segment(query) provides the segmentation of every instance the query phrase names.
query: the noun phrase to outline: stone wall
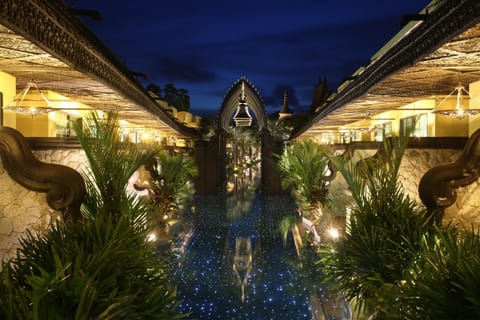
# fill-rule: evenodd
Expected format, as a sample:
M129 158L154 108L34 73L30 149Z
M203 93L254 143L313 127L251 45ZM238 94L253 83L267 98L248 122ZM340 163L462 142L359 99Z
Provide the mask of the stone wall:
M85 155L84 151L80 149L49 149L47 150L33 150L33 154L34 154L36 158L43 162L64 165L72 168L82 173L83 173L88 166L88 162Z
M445 149L406 149L401 163L399 180L405 193L415 200L419 205L423 206L418 193L418 185L423 175L430 169L437 166L454 162L458 159L463 150ZM480 179L478 181L464 188L457 189L457 200L455 204L445 210L444 223L451 223L459 224L470 229L473 223L476 227L480 226ZM339 172L330 187L330 194L332 195L334 204L332 209L334 214L339 215L345 215L349 197L346 195L346 183ZM376 150L363 150L356 152L354 159L362 157L367 157L374 154Z
M477 181L466 187L457 189L457 201L450 207L446 208L444 218L444 223L450 222L454 224L458 224L467 229L471 229L473 227L476 231L480 226L480 178Z
M14 181L8 174L3 167L0 159L0 261L12 257L15 253L19 243L19 238L24 235L27 229L42 232L52 223L58 218L61 218L61 213L50 208L47 203L45 193L40 193L28 190Z
M402 161L400 168L400 175L399 179L406 194L407 194L418 203L423 205L419 197L418 190L419 183L424 174L431 168L444 164L456 161L463 150L433 149L406 149Z
M37 232L43 232L54 222L62 219L61 212L51 209L48 205L46 199L46 193L40 193L29 190L20 185L12 179L5 170L0 159L0 261L8 258L14 255L19 244L19 240L25 233L27 229ZM48 150L34 151L35 156L42 162L66 165L79 171L84 170L87 163L85 156L82 150L78 149L67 149L63 150Z
M418 194L418 187L420 180L425 172L429 169L437 166L454 162L460 157L462 150L407 149L403 159L400 171L400 180L404 188L410 196L414 198L418 203L422 204ZM476 227L480 226L480 179L466 187L457 189L457 201L451 206L446 208L443 220L445 224L449 223L458 224L466 228L471 228L472 224Z

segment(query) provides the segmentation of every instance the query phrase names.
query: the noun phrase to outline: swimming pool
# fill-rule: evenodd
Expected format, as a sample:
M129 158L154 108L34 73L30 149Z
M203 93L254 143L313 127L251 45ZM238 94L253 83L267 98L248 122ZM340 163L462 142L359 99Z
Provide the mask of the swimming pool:
M255 192L247 196L233 199L222 195L196 197L192 208L184 217L185 231L178 243L179 259L179 266L176 272L178 296L182 302L180 306L182 312L189 313L189 319L250 319L255 320L280 319L351 319L349 309L342 299L330 295L324 287L306 276L305 268L315 267L300 265L291 235L284 244L279 229L280 221L286 217L296 214L294 201L288 195L268 196Z

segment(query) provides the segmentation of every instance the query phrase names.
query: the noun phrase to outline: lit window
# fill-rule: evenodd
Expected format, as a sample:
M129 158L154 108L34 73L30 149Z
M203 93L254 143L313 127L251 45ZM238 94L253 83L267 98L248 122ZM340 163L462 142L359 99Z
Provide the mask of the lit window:
M416 115L400 119L400 135L402 136L406 135L407 132L411 132L409 136L420 137L427 137L428 122L427 115L425 112L424 114Z

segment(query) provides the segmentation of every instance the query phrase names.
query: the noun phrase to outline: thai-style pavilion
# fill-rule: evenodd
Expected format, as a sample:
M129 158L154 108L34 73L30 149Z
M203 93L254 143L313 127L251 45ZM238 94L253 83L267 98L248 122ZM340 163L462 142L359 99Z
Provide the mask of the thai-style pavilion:
M133 72L112 53L81 21L74 11L61 0L0 1L0 260L13 254L18 244L19 237L28 229L42 231L61 217L78 218L82 195L85 190L83 179L79 173L87 162L72 129L73 122L81 122L83 117L93 111L98 113L114 111L118 114L121 139L135 143L158 143L174 150L191 149L197 136L192 127L198 126L199 118L186 113L176 112L175 108L156 98L144 89Z

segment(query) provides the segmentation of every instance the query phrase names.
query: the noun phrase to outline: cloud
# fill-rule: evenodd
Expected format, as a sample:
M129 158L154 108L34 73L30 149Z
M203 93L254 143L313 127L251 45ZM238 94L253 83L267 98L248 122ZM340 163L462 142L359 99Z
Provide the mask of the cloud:
M333 92L345 77L349 76L359 68L368 64L371 56L401 28L399 21L402 14L416 12L420 7L418 1L351 1L346 5L335 0L286 2L247 0L240 2L229 2L214 0L207 2L161 2L153 0L121 1L112 6L108 1L80 0L78 6L100 10L105 19L100 22L87 21L94 31L131 70L147 74L148 82L161 83L171 82L189 91L193 108L216 109L231 84L241 76L246 76L258 89L268 109L278 111L283 101L283 93L287 89L289 104L294 110L307 109L311 101L314 88L319 78L326 77Z
M151 71L167 81L175 82L198 83L202 83L215 81L217 77L216 73L203 68L193 63L187 61L166 56L162 56L155 59L152 65Z

